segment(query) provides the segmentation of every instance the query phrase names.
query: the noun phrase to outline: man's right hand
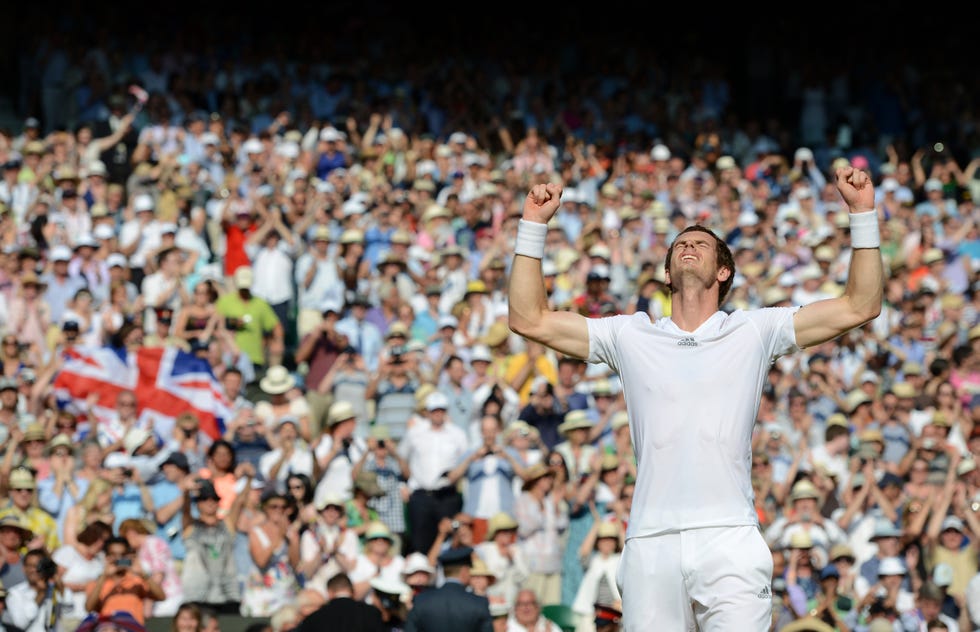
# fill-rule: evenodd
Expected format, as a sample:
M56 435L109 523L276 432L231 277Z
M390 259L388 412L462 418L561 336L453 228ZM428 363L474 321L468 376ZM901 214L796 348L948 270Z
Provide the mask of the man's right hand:
M523 208L523 219L530 222L547 223L555 214L560 204L563 188L559 183L535 184L529 192L525 200Z

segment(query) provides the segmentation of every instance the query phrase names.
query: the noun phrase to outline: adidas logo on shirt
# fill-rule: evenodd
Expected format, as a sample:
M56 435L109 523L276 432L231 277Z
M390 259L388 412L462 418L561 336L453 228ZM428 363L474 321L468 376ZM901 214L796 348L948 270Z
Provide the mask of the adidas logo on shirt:
M697 347L699 343L692 337L687 337L680 339L677 343L678 346Z
M757 594L758 598L763 599L771 599L771 594L770 590L768 586L764 586L762 590Z

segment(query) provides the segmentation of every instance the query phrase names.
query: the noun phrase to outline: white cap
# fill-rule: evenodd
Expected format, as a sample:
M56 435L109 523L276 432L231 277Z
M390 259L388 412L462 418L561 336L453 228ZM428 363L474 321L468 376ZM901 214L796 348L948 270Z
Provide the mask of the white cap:
M441 329L447 327L458 328L458 320L455 316L449 315L444 315L439 318L438 323L438 328Z
M796 150L794 157L794 161L812 161L814 157L812 150L806 147L801 147Z
M96 240L105 240L110 239L116 234L112 227L107 224L99 224L93 228L93 235Z
M470 360L471 362L478 361L492 362L492 356L489 347L481 342L472 346Z
M244 151L248 154L258 154L263 152L264 148L262 141L256 138L248 138L243 145Z
M441 409L448 410L449 404L448 397L443 393L439 391L434 391L427 396L425 402L426 410L431 411L437 409Z
M59 244L52 248L49 254L49 259L52 261L70 261L73 255L71 250L67 245Z
M145 194L140 194L133 200L133 207L135 212L148 211L153 211L155 207L155 203L151 195Z
M106 263L109 268L117 267L127 268L128 266L127 258L123 254L115 252L108 255L106 259Z
M325 127L320 133L319 137L321 141L332 142L338 141L343 139L342 135L339 131L332 127Z
M102 465L103 468L110 469L120 467L126 467L131 464L131 460L129 456L120 452L112 452L104 457Z
M668 160L671 156L671 152L667 146L661 143L654 146L651 151L651 157L653 160L662 161Z

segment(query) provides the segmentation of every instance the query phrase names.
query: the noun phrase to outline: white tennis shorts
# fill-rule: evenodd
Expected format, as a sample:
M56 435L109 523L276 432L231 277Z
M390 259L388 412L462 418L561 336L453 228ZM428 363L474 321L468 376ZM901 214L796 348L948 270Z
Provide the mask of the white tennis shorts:
M754 526L689 529L674 533L629 539L622 554L617 575L623 603L623 629L627 632L651 631L750 632L766 632L771 628L772 614L771 576L773 567L772 555L758 527Z

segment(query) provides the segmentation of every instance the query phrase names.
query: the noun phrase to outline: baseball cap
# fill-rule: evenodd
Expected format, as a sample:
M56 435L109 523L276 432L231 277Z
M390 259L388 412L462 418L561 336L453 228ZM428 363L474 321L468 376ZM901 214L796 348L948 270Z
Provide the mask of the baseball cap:
M190 473L190 465L187 457L183 452L175 451L174 450L160 466L174 465L186 473Z
M252 268L249 266L239 266L234 273L234 283L236 288L241 289L251 289L254 278L254 274Z
M439 391L434 391L428 395L425 401L426 410L430 411L439 409L448 410L449 404L448 396Z

